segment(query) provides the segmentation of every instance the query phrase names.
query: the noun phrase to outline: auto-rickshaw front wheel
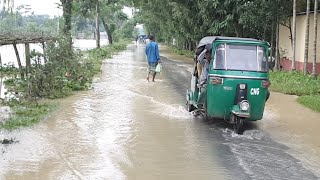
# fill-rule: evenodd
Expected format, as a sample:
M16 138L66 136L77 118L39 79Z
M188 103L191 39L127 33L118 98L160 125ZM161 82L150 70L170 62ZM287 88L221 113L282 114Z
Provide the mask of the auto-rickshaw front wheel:
M243 130L244 132L243 128L244 122L244 118L234 115L232 115L233 121L232 120L233 126L234 131L238 134L243 134Z

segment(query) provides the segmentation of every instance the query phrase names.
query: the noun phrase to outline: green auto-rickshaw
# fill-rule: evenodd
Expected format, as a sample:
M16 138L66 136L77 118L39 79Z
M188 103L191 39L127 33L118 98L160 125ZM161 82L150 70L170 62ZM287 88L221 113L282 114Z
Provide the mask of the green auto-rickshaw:
M225 119L232 124L236 133L242 134L244 121L252 121L261 120L263 116L265 104L270 95L268 88L270 84L268 72L268 58L269 44L263 41L247 38L226 37L216 36L210 36L202 38L197 47L196 60L196 64L204 59L203 53L212 52L207 61L207 72L204 66L202 72L205 77L205 83L200 83L200 78L195 65L195 71L192 76L191 85L191 89L187 91L187 107L188 111L199 110L203 110L207 118Z

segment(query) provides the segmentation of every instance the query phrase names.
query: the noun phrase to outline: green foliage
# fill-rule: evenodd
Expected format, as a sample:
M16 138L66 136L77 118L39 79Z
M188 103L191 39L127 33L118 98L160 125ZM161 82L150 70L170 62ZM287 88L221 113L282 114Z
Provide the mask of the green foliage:
M298 98L298 102L313 110L320 112L320 80L312 77L308 75L305 75L301 72L286 72L279 71L275 72L270 72L271 85L270 87L272 91L274 91L292 95L296 95L301 96Z
M70 95L74 91L86 90L90 88L92 80L95 74L101 71L100 70L103 59L110 58L114 54L125 49L127 42L123 41L106 46L99 49L89 50L88 52L84 52L87 56L84 56L83 52L75 51L70 52L64 47L69 45L62 38L56 43L50 44L47 49L48 61L45 63L40 60L44 57L41 53L33 52L31 54L34 62L30 70L27 79L22 79L13 77L5 81L5 85L8 87L12 87L12 91L22 93L26 97L33 97L48 98L52 99L57 98L61 98Z
M212 35L247 37L270 40L271 38L271 26L278 15L280 23L286 24L291 13L292 9L290 0L274 0L258 1L236 0L208 0L204 1L198 0L191 1L173 0L154 0L147 3L143 0L134 0L135 7L139 9L138 13L135 15L138 22L144 25L148 32L157 36L159 41L171 42L174 37L177 41L178 47L190 50L194 50L196 44L203 36Z
M78 27L74 29L80 30L83 32L92 32L92 29L96 27L95 19L97 12L96 6L99 2L99 16L103 27L100 27L100 31L106 30L108 36L109 42L112 42L113 37L115 33L115 40L118 40L124 37L122 33L118 32L129 22L128 17L125 13L122 12L123 6L128 2L121 0L102 0L98 1L94 0L80 0L73 3L75 15L79 15L73 18L76 23ZM86 21L90 23L90 27L82 23ZM132 28L129 30L131 31L134 29Z
M27 102L19 103L15 102L17 103L11 103L10 105L13 111L13 113L9 119L3 123L0 123L0 129L14 130L22 126L27 127L25 126L30 126L38 122L45 117L46 117L51 110L57 106L50 104L40 104Z
M7 32L14 33L43 33L47 35L56 35L57 33L57 26L59 19L60 18L55 18L51 19L48 15L31 15L25 16L21 10L21 12L17 10L18 11L8 14L3 14L2 17L0 13L0 33L9 33Z
M309 95L320 94L320 80L307 75L305 75L301 72L288 72L278 71L276 72L272 72L270 73L271 85L271 90L274 91L281 92L286 94L302 96L303 95Z
M125 49L127 44L126 41L122 41L115 43L111 45L104 46L99 49L90 50L88 51L89 55L89 59L92 60L102 60L107 58L111 58L113 54L114 54Z
M41 98L60 98L69 95L74 91L85 90L90 88L93 77L100 71L102 62L104 59L109 58L116 53L125 49L128 41L122 41L111 45L105 46L100 49L89 50L88 52L84 52L86 56L79 52L74 51L70 52L64 48L68 44L62 39L56 43L49 44L47 51L48 57L48 62L46 63L39 62L41 58L38 58L43 54L35 52L32 52L32 58L35 62L29 72L28 79L13 78L5 80L6 87L10 88L15 95L19 96L20 100L15 98L5 104L10 106L14 113L5 123L0 124L0 128L11 130L16 129L22 126L29 126L37 123L47 115L53 107L53 105L47 104L39 104L31 100Z
M3 75L7 75L5 76L16 74L18 73L18 69L16 68L12 65L9 65L5 64L1 67L0 68L0 74Z
M194 52L192 51L180 49L173 47L170 48L172 51L173 52L179 55L183 55L191 58L194 58Z
M135 19L131 19L125 22L123 26L118 29L115 30L114 35L114 39L117 41L121 39L127 39L135 37L135 33L134 29L136 25L136 21Z
M320 95L311 95L307 96L302 96L298 98L298 102L311 109L315 111L320 112Z

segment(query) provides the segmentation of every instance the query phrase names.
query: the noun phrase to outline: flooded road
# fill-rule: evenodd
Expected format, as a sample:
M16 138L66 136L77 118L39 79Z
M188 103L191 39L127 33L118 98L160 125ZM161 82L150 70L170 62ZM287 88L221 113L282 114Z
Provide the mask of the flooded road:
M143 46L137 46L129 45L128 49L104 63L102 73L93 85L93 90L62 100L62 107L49 118L32 128L25 128L11 133L5 132L0 132L0 138L14 138L20 142L10 145L0 145L0 179L84 179L139 180L162 179L171 180L182 179L186 180L229 179L318 179L315 170L306 166L303 162L292 154L289 146L276 142L267 131L269 124L264 124L265 130L261 128L262 124L247 124L249 130L241 136L233 133L228 125L222 122L207 122L188 113L184 108L186 90L189 86L191 62L172 61L164 58L164 70L156 79L155 83L149 83L145 80L146 76L146 63ZM266 113L266 118L271 120L274 116L271 108Z

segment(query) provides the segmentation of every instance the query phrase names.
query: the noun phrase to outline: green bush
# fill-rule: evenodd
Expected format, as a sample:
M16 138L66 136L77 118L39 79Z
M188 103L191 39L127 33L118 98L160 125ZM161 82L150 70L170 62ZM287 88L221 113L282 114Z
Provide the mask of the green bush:
M175 48L177 47L171 47L171 50L175 53L179 55L183 55L188 57L193 58L195 54L193 51L186 50Z
M11 106L14 113L11 116L8 120L2 123L0 123L0 129L14 130L22 126L30 126L36 123L37 123L47 115L51 110L57 106L50 104L40 104L33 102L21 102L13 101L15 102L11 102L10 106Z
M271 87L270 87L272 91L281 92L286 94L302 96L303 95L309 95L320 94L320 80L312 77L308 75L305 75L301 72L293 71L295 72L288 72L278 71L276 72L271 72L270 75L271 83Z
M315 111L320 112L320 95L311 95L307 96L302 96L298 98L298 102L311 109Z
M271 84L270 89L273 91L279 92L291 95L296 95L301 96L298 98L298 102L311 109L320 112L320 80L313 77L309 75L305 75L301 72L296 72L298 71L291 72L278 71L274 72L271 72L270 75Z

